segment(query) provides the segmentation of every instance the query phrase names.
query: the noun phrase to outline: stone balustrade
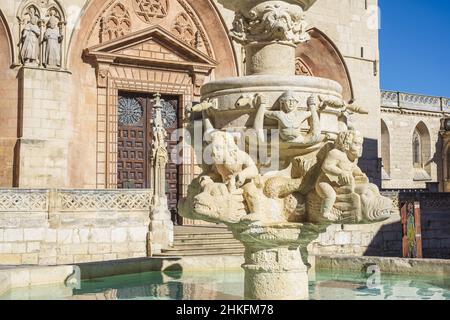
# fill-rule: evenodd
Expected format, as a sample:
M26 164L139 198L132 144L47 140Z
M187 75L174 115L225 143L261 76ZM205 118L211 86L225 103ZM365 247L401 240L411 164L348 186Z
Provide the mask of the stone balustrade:
M414 94L405 93L392 91L387 91L381 90L381 107L395 108L416 110L420 111L437 112L441 112L450 113L450 98L430 96Z
M156 237L152 232L150 226L154 222L152 215L152 190L74 190L58 189L46 190L0 189L0 265L18 265L22 264L37 265L51 265L122 259L148 256L165 246L159 242L162 233L166 238L173 237L173 228L169 224L161 226Z
M90 190L42 189L0 189L0 214L3 212L39 212L62 211L66 212L73 211L115 211L119 210L132 211L149 211L151 206L152 190Z

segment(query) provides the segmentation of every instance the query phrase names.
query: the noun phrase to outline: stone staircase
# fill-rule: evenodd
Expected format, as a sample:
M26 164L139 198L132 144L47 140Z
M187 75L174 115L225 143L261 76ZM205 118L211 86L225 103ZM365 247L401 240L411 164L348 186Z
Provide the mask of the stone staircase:
M244 246L238 241L234 239L232 233L225 228L227 227L195 226L174 226L174 244L173 248L167 249L157 256L171 257L176 256L197 256L220 255L243 255L244 251Z

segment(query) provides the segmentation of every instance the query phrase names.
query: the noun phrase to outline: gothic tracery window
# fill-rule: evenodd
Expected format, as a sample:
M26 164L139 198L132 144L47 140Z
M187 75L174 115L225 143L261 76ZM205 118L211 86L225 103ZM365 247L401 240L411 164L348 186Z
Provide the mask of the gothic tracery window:
M416 129L414 132L413 137L412 147L413 151L413 163L415 168L421 168L423 167L422 154L422 144L420 132Z

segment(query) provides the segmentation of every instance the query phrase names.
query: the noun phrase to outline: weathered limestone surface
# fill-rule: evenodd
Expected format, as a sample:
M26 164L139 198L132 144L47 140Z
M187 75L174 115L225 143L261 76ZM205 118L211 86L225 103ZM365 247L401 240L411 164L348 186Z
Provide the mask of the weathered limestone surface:
M297 45L309 39L303 13L316 1L270 1L260 0L236 1L218 0L227 8L235 11L235 18L230 32L231 38L244 46L247 64L245 77L229 78L209 83L202 87L202 103L190 111L202 114L205 146L209 152L209 162L203 166L203 172L189 187L186 198L181 201L179 207L180 214L186 218L226 224L233 232L235 237L245 245L245 297L249 299L308 299L307 253L305 248L332 222L347 224L372 223L386 220L397 211L390 199L382 196L378 189L360 169L358 162L363 155L363 136L355 128L350 119L351 113L368 114L368 110L342 100L343 87L334 81L317 77L295 76L295 50ZM271 160L257 158L250 150L271 147ZM343 243L348 240L345 235L338 235L337 243ZM277 52L284 52L283 59L278 59ZM272 167L268 171L262 169L270 163ZM274 138L273 132L280 134Z
M62 285L75 271L74 266L60 266L56 267L27 267L15 268L0 270L0 296L8 292L9 290L19 288L25 288L33 286L46 285ZM72 289L68 288L65 288L65 294L72 295ZM8 298L14 299L14 295Z
M390 274L397 274L413 276L420 275L429 275L449 277L450 271L450 260L428 259L403 259L383 257L357 257L345 255L333 254L335 255L319 256L316 257L316 266L317 270L324 270L338 272L340 271L345 272L353 271L354 272L359 272L371 265L375 265L380 268L380 272Z
M173 225L158 225L156 236L154 230L150 230L151 191L102 191L33 190L9 191L1 190L0 195L0 265L55 265L145 257L166 247L173 237ZM148 252L147 243L149 238L151 242L152 252Z
M72 136L71 121L71 112L68 104L71 88L67 84L70 80L70 74L64 72L52 71L44 72L38 69L30 68L23 68L20 74L20 80L23 93L20 102L22 117L17 153L18 165L17 171L18 175L17 187L24 188L35 188L44 186L48 188L55 187L67 187L69 183L67 173L69 169L68 160L70 140Z

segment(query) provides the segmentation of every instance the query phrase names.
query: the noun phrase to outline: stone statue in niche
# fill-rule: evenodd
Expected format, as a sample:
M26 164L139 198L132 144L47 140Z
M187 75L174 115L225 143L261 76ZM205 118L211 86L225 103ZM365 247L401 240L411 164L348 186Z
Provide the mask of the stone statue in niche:
M39 63L39 40L41 33L40 29L38 25L39 21L39 18L34 7L30 7L28 12L30 19L25 26L22 32L21 43L22 43L21 54L22 64L35 64Z
M311 96L308 100L308 110L299 110L299 102L294 93L289 91L280 96L280 107L281 111L267 111L264 115L268 118L273 119L278 121L281 139L287 142L299 145L314 145L320 141L321 134L320 121L317 108L317 103L315 97ZM306 135L302 132L301 126L306 121L308 121L310 129Z
M325 158L321 167L321 172L317 180L315 187L315 192L320 197L319 205L309 207L309 214L313 221L311 222L321 222L325 221L342 222L348 220L351 222L374 221L378 221L386 219L391 216L394 210L393 204L391 200L381 196L377 186L369 183L369 179L358 166L358 160L362 155L364 137L357 131L353 130L349 130L340 133L335 143L335 148L331 150Z
M56 12L53 8L50 11L50 17L47 23L47 29L44 35L44 40L46 43L44 59L44 65L47 67L61 67L61 42L63 38L60 32L59 25L59 20L56 16Z

